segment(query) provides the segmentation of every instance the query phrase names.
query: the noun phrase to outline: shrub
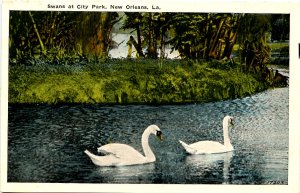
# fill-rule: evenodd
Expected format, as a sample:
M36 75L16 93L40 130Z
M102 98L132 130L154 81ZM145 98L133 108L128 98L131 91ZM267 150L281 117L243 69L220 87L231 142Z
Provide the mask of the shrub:
M226 61L197 62L193 61L171 60L136 60L128 59L118 60L117 59L106 61L98 61L98 63L68 64L62 65L50 64L43 62L32 65L11 65L9 71L9 102L14 103L47 103L51 104L60 103L94 103L127 104L143 103L150 104L183 103L200 102L229 99L246 96L267 88L265 83L252 74L245 74L241 72L238 64L233 64Z

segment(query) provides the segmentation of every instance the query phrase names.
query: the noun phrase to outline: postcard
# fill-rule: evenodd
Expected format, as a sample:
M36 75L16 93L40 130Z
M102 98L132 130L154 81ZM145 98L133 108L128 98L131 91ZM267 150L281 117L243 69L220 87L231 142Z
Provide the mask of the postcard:
M191 192L299 192L300 160L298 119L300 115L299 94L299 62L300 28L298 24L300 6L299 2L221 1L97 1L14 1L6 0L2 2L1 51L1 192Z

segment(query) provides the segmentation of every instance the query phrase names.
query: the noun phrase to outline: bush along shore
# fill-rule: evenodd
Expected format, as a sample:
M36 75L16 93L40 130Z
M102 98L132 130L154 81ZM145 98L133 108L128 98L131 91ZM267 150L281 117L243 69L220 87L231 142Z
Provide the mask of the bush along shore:
M100 61L92 63L82 62L71 64L36 62L30 65L13 64L9 66L9 103L45 103L49 104L66 103L88 103L111 104L165 104L198 103L237 98L250 95L268 88L268 84L258 76L253 73L243 72L242 67L229 61L221 61L199 62L184 60L145 60L116 59L114 60Z

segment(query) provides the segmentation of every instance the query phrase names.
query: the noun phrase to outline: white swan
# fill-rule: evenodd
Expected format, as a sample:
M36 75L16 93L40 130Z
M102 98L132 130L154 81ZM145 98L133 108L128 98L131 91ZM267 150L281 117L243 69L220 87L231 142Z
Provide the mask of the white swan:
M214 141L200 141L189 145L184 142L179 140L179 141L187 152L190 154L207 154L222 153L227 152L235 150L234 149L231 143L229 138L228 129L229 125L233 125L233 117L229 116L225 116L223 120L223 132L224 144Z
M149 146L148 141L150 134L154 134L155 135L160 139L162 140L162 133L157 125L150 125L150 126L146 128L142 135L142 145L145 156L144 156L132 147L128 145L124 144L116 143L107 144L98 148L98 152L101 152L107 155L102 156L98 156L93 154L87 150L84 151L90 158L95 165L102 166L118 166L133 165L149 163L153 162L157 159L156 158Z

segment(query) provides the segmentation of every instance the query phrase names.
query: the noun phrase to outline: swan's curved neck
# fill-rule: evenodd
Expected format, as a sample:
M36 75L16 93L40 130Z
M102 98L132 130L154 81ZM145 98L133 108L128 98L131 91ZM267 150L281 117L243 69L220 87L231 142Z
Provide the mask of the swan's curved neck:
M228 122L229 121L225 120L223 122L223 132L224 142L224 146L228 147L232 147L229 136L229 132L228 127L229 127Z
M147 161L152 162L156 160L155 156L150 147L148 141L149 137L151 133L148 129L146 129L143 134L142 137L142 145L145 156L145 159L146 157Z

